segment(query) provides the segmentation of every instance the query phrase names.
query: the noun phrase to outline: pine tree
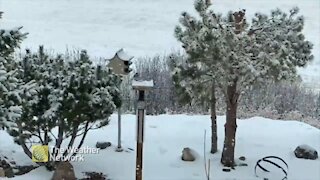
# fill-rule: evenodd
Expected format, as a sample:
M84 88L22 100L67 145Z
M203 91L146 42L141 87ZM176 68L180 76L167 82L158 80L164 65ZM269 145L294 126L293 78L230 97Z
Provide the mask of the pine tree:
M250 25L247 22L245 16L245 10L234 12L229 12L226 17L216 13L209 9L210 5L210 1L198 0L195 3L195 8L200 16L200 20L184 12L179 22L182 24L175 29L176 36L189 56L197 67L194 70L196 76L203 66L207 72L205 75L200 74L202 79L206 78L210 81L214 80L225 96L225 101L227 105L226 115L225 134L224 146L221 161L226 166L234 166L234 157L236 130L237 107L241 93L251 86L252 84L272 79L278 81L286 79L294 79L298 76L296 67L303 67L314 58L311 54L312 44L308 41L306 41L302 31L304 23L304 17L298 16L299 8L293 8L288 14L278 9L272 11L270 16L259 13L256 13Z
M17 72L15 68L17 64L13 60L13 53L15 49L19 47L19 45L26 36L26 34L21 33L21 27L17 28L8 30L0 29L0 128L8 127L12 126L12 122L19 118L21 113L21 107L19 106L20 100L19 92L17 88L18 80L16 77ZM1 21L2 12L0 12L0 19Z
M216 90L216 85L214 79L207 80L206 75L208 69L205 67L199 67L201 66L196 59L202 55L195 55L197 56L190 55L185 60L181 57L172 55L171 57L172 61L171 67L172 71L172 78L174 82L177 96L178 94L178 99L181 104L196 104L204 107L210 104L211 118L211 153L216 153L218 149L217 148L217 134L216 111L216 96L215 98Z
M21 95L23 112L21 118L15 122L18 127L10 129L9 134L14 137L16 143L20 144L27 155L31 158L32 156L28 145L35 143L47 145L54 140L55 148L60 148L63 142L66 138L70 137L68 148L75 146L76 138L81 136L79 144L75 148L81 147L89 130L100 128L108 124L110 116L116 108L122 104L119 93L120 78L112 73L107 67L93 65L86 51L82 51L79 56L75 55L74 60L70 59L61 55L54 57L50 56L45 53L44 48L40 46L38 53L31 53L28 49L24 58L21 60L19 68L19 78L23 81L22 84L26 86L34 83L37 85L30 91L26 91ZM69 154L66 152L62 157L73 156L76 154ZM55 136L53 128L58 127L58 132ZM53 162L43 164L51 168ZM57 155L55 150L51 155Z

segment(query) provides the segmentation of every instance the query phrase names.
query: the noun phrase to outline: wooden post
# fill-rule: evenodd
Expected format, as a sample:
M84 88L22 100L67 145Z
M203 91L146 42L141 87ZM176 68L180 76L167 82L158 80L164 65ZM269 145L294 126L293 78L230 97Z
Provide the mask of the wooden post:
M138 99L138 110L137 114L138 118L137 123L137 145L136 164L136 180L142 180L143 159L143 147L144 133L144 129L145 111L145 91L143 90L139 90Z
M142 180L143 158L143 151L144 131L145 111L145 92L153 87L153 81L138 81L134 80L132 83L133 89L137 91L138 92L137 105L137 143L136 152L137 150L136 159L136 180Z

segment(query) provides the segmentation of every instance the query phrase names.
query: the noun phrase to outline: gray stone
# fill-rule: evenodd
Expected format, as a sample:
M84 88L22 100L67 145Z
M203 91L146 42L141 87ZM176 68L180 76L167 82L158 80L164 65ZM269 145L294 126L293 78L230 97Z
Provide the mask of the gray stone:
M0 167L2 167L4 169L11 168L10 164L5 160L1 160L0 158Z
M238 160L244 161L247 159L243 156L242 156L238 158L240 159Z
M0 169L1 167L5 175L5 177L10 177L8 178L14 177L14 173L12 168L10 164L5 160L3 159L2 161L1 159L0 157ZM5 158L7 159L6 156Z
M297 158L309 159L314 160L318 158L318 154L316 150L313 148L307 145L302 145L298 146L295 150L294 153Z
M196 156L195 152L191 149L187 147L188 148L184 148L182 152L182 157L180 158L184 161L195 161L196 157Z
M248 166L248 164L244 163L239 163L238 166Z
M106 149L106 148L111 146L112 145L111 142L97 142L96 144L96 148L102 149Z
M11 178L15 176L15 175L12 168L10 167L11 168L4 169L5 173L5 176L9 178Z
M15 175L22 175L28 173L34 169L38 167L37 166L29 165L25 166L17 166L14 168L16 172L15 171Z
M232 170L228 168L223 168L222 171L226 172L230 172Z

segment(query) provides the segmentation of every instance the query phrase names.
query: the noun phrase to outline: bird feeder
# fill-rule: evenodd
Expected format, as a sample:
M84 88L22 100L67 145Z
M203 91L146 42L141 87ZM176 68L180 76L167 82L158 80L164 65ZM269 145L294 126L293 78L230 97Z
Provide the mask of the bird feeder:
M133 56L130 56L124 52L124 51L122 48L116 52L113 58L106 60L109 62L107 66L112 69L113 73L124 76L128 75L131 71L130 65L132 64L131 60L133 59ZM121 146L121 107L119 107L118 110L118 145L116 151L118 152L122 152L123 150Z
M131 60L133 59L133 56L131 56L125 53L123 49L118 50L115 54L111 59L107 59L109 62L107 66L112 69L112 70L115 74L122 75L128 75L131 71L130 67L128 67L132 64Z
M145 92L148 90L152 89L154 85L152 80L150 81L141 81L133 80L132 85L133 89L137 91L138 91L138 97L137 110L138 108L137 117L137 146L136 165L136 180L142 180L142 174L143 154L143 146L144 134L145 106Z

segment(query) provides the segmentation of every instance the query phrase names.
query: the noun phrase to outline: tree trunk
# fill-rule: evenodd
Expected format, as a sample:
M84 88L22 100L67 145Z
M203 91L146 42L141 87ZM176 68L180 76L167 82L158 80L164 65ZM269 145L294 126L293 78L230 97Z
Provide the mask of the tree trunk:
M56 156L57 156L58 152L58 149L60 149L63 139L64 129L64 121L61 117L59 120L58 129L58 136L56 140L56 145L55 143L54 151L53 155Z
M79 127L79 123L77 122L73 127L73 132L72 130L71 138L67 147L68 148L72 148L73 145L77 136L78 129ZM63 153L63 157L66 157L68 155L68 151L66 151Z
M85 126L85 130L83 135L78 145L77 149L80 149L81 148L83 144L87 134L90 129L89 126L89 121L87 121ZM74 157L77 153L78 152L74 152L71 156L72 157Z
M227 106L226 118L225 129L225 135L223 153L222 152L221 162L224 166L231 167L235 166L234 165L234 159L235 145L235 141L237 125L236 121L237 113L237 108L238 98L239 96L237 92L237 81L234 81L233 85L228 86L227 89L227 96L226 100Z
M215 88L215 84L213 81L212 85L211 94L211 126L211 151L209 151L213 154L217 152L217 125L216 118L217 120L216 113L216 105Z

